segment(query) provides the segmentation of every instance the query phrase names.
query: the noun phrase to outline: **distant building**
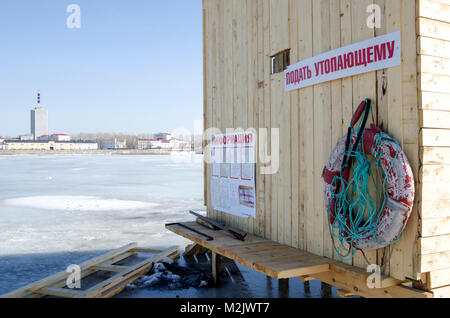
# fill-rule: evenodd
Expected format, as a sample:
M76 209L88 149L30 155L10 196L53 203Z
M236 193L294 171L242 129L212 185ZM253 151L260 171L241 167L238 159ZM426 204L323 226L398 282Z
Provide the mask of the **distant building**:
M169 140L165 139L137 139L137 149L142 150L156 149L160 149L172 151L184 151L191 150L191 146L189 142L182 141L174 138L170 138Z
M71 136L66 134L54 134L50 136L50 140L57 141L71 141Z
M125 149L127 148L127 144L126 140L120 141L119 141L116 139L115 139L111 141L105 141L100 143L100 149L108 150L121 149Z
M159 140L163 140L168 141L172 139L172 135L168 133L158 133L153 135L154 139Z
M48 114L47 110L40 106L40 92L38 92L38 106L31 110L31 136L32 134L35 141L39 136L48 135Z
M38 137L37 140L42 141L71 141L71 137L69 135L65 134L53 134L51 135L43 135Z
M31 141L27 141L15 139L13 140L4 140L3 145L4 150L45 150L49 151L54 150L98 150L98 144L93 141L55 141L51 140Z
M21 135L20 137L19 135L19 140L23 141L27 141L34 140L34 136L32 135Z
M140 150L148 150L153 148L154 143L158 141L157 139L137 139L137 149Z

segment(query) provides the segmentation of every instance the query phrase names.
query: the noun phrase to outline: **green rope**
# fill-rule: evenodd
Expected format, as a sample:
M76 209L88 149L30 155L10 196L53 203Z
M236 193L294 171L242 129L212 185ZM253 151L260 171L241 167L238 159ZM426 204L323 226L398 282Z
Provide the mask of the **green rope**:
M343 178L343 173L345 169L350 167L349 163L341 168L340 175L333 178L330 188L331 197L328 206L328 216L331 236L339 240L339 244L335 248L341 261L348 261L354 258L358 249L358 241L374 241L382 246L387 246L393 244L399 240L401 236L395 241L387 244L378 242L376 235L379 221L381 213L385 207L388 196L386 186L387 177L398 158L400 146L396 140L389 138L384 134L377 134L373 142L372 149L374 149L375 161L374 165L377 169L379 176L383 180L382 185L382 193L379 192L372 169L372 164L365 154L364 147L364 133L357 151L347 151L345 154L349 157L353 174L352 178L347 181ZM389 168L386 175L381 166L380 161L383 155L381 150L387 141L396 143L397 147L396 155ZM331 203L335 198L334 215L334 222L331 222L330 216L333 214L331 208ZM376 190L376 198L372 197L369 190L371 183ZM357 129L352 129L352 135L359 132L362 128L362 122ZM341 190L335 194L334 189L340 182ZM369 101L369 106L371 112L371 105Z

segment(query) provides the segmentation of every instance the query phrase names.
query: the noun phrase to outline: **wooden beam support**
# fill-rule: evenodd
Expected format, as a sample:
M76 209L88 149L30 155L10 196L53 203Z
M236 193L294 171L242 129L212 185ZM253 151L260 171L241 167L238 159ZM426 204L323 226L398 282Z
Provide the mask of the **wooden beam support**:
M337 293L340 297L345 298L353 296L359 296L356 293L347 291L342 289L338 289L340 290L337 290Z
M144 253L155 254L163 252L163 250L156 249L140 248L134 248L136 249L132 249L131 251L137 253Z
M203 254L207 252L208 250L208 249L198 244L194 243L189 245L185 248L185 250L183 254L184 257L191 256L199 254Z
M63 288L53 288L47 287L49 288L44 288L37 291L35 292L42 295L54 296L58 297L71 298L78 296L80 294L80 290Z
M313 280L314 280L314 278L310 276L304 275L305 276L300 276L298 277L301 281L305 283L306 282Z
M394 281L390 279L386 279L383 288L370 288L367 284L368 273L361 269L345 264L336 262L331 264L329 272L311 275L314 278L328 284L363 297L370 298L433 298L433 293L403 286L400 281L398 281L400 285L389 285L394 283Z
M221 263L220 265L221 256L215 252L212 252L211 257L211 261L213 280L215 285L216 285L217 287L220 282L220 273Z

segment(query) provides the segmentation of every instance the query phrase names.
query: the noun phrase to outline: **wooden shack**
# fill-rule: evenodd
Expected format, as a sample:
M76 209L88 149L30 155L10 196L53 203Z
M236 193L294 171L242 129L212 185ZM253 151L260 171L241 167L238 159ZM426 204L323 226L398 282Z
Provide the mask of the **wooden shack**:
M256 165L256 218L241 218L213 210L211 203L210 179L211 173L209 165L205 164L205 201L209 216L230 226L266 239L339 262L332 245L324 201L322 171L336 143L344 136L353 113L362 100L369 97L373 102L373 122L399 141L412 166L417 190L413 212L401 240L392 246L366 253L369 262L381 264L383 255L392 250L392 256L383 273L401 283L413 282L415 288L430 292L436 297L450 297L450 36L450 0L203 0L204 34L204 116L205 128L216 127L225 133L227 128L258 129L267 127L270 141L270 128L279 128L280 140L280 168L274 175L258 173L262 164L258 161ZM287 51L289 56L282 61L292 64L322 53L395 31L401 31L402 65L285 92L284 66L274 65L274 58ZM369 6L374 4L380 7L381 16L380 25L368 27L368 19L371 13ZM366 269L367 264L359 252L345 267ZM331 271L319 274L314 277L342 288Z

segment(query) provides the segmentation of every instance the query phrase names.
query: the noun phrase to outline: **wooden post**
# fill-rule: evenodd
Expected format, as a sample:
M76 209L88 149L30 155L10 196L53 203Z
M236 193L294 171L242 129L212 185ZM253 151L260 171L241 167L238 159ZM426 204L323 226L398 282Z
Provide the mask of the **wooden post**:
M214 283L217 286L219 284L220 266L220 260L221 256L218 254L212 251L211 256L212 272Z
M279 293L279 297L282 298L289 298L289 279L279 279L278 281Z

